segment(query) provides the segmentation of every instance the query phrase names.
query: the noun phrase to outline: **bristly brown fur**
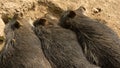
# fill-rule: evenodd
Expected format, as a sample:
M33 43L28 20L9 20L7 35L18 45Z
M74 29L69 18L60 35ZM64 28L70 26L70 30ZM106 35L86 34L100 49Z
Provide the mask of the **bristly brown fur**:
M22 19L18 21L16 17L13 17L11 21L7 23L5 23L5 29L4 29L6 40L5 39L5 44L1 52L0 53L0 68L51 68L50 64L49 63L45 57L40 46L41 46L41 44L39 40L35 34L34 33L32 29L31 29L32 27L26 20ZM20 25L21 24L23 25Z
M79 47L79 42L78 44L77 39L75 33L69 30L62 28L58 26L54 27L56 26L52 25L54 26L44 25L41 24L46 23L45 21L43 22L43 19L38 19L38 20L34 22L34 30L36 34L40 40L41 42L42 48L46 57L49 61L53 67L54 68L100 68L96 66L89 63L83 54L82 49L81 51L81 47ZM47 19L48 23L50 22ZM55 22L54 20L53 22ZM42 20L42 23L41 22Z
M84 53L84 54L89 61L90 63L100 66L102 68L120 68L120 48L118 44L114 41L115 37L114 38L115 34L111 37L110 33L112 34L113 31L111 30L110 32L110 29L106 26L102 24L83 15L84 14L80 15L79 13L76 13L80 11L67 11L65 12L64 12L60 19L60 21L59 25L63 27L64 28L71 30L76 33L76 35L78 39L78 41L80 45L81 46Z

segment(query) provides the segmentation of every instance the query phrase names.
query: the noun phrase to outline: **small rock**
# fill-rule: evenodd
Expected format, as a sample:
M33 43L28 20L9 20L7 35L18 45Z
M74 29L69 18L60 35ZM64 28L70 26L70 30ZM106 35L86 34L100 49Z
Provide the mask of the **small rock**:
M93 12L96 13L98 13L102 11L101 8L93 8Z

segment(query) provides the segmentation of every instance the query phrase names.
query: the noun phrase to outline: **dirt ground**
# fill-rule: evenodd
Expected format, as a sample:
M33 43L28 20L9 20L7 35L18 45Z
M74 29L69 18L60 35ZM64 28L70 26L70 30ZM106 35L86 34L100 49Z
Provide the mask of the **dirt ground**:
M106 23L103 23L115 31L118 35L120 38L120 16L119 18L120 12L120 0L0 0L0 17L5 14L10 16L11 18L15 13L19 13L20 17L27 18L28 18L33 21L37 18L44 16L44 15L49 13L49 15L47 16L49 16L53 19L57 19L57 17L62 11L63 10L70 10L68 9L74 10L80 7L80 6L84 7L85 11L85 15L91 18L95 19L99 19L101 21L106 21ZM4 35L4 24L1 18L0 19L0 37L1 39ZM1 49L3 44L1 42L0 45L0 49Z

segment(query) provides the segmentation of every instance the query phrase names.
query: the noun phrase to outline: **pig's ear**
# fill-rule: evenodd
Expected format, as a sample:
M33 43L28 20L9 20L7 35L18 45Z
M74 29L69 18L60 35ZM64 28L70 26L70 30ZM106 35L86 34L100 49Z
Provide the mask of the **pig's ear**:
M17 27L17 29L22 25L17 21L18 17L18 14L16 14L11 18L10 18L7 16L3 16L2 18L6 26L8 24L12 29L16 29ZM5 17L6 17L6 18L5 19Z
M7 14L3 14L1 17L5 25L6 24L9 22L10 18Z
M17 21L13 23L12 26L14 29L17 29L21 27L21 24Z
M18 16L18 14L15 14L12 18L8 16L10 15L5 14L4 13L1 17L4 23L5 24L6 24L12 21L12 22L17 20Z
M67 16L70 18L74 18L76 15L77 14L73 11L69 11Z
M12 28L16 29L17 27L17 29L20 28L21 24L17 21L18 17L18 14L15 14L12 19L7 23L10 24Z
M46 22L46 19L42 18L38 19L32 24L36 27L41 25L44 26Z
M67 10L69 11L64 11L61 15L60 19L59 20L61 24L62 24L67 21L67 20L72 19L76 16L76 12L71 10Z

